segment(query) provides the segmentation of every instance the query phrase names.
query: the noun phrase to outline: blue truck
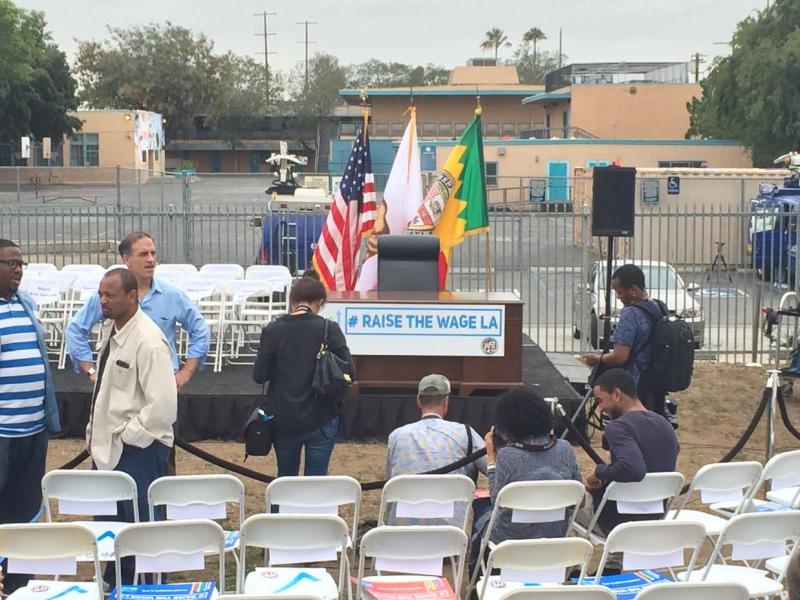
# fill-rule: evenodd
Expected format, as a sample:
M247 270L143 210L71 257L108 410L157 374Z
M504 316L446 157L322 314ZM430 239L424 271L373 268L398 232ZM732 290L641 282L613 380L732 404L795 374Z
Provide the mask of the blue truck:
M783 186L767 183L760 184L757 197L751 201L750 208L748 252L751 258L751 266L766 280L770 280L778 284L793 283L796 270L796 260L798 232L798 221L800 217L800 154L794 153L780 159L790 158L789 164L792 174L784 180Z

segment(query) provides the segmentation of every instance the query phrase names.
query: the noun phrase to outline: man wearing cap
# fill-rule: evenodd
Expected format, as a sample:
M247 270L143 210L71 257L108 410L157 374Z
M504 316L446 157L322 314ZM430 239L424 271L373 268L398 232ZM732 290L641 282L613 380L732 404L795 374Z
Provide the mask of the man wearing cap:
M461 423L445 420L451 391L449 380L441 374L431 374L422 378L418 386L417 404L421 413L421 418L417 421L394 430L389 436L386 469L387 478L402 474L413 474L422 473L451 464L484 447L484 441L470 426ZM487 460L485 456L474 462L454 471L455 474L465 474L475 481L479 471L486 474Z

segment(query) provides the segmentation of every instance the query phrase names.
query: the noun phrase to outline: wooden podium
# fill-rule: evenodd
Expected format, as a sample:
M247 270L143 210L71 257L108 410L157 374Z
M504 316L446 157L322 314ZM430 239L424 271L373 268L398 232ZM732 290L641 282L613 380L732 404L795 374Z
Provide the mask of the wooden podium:
M506 292L330 292L328 299L329 304L346 304L351 307L360 304L391 304L395 305L412 304L440 305L445 308L449 305L502 305L504 309L504 356L459 356L459 349L453 346L453 355L449 356L427 354L424 344L420 346L418 355L354 355L357 371L357 384L352 392L357 394L360 388L406 389L416 394L418 382L426 374L439 373L449 378L455 394L467 396L479 390L505 390L522 384L522 335L523 303L516 295ZM387 335L385 341L386 347L391 348L393 338Z

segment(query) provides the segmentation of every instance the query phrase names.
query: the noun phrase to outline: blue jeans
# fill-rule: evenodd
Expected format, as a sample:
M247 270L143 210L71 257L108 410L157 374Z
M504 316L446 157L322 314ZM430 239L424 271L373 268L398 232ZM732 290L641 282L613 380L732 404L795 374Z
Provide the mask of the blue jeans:
M138 492L138 499L137 503L140 523L149 521L148 497L147 490L152 482L166 474L167 462L172 449L154 440L148 447L144 448L123 444L123 451L119 461L113 470L124 472L131 476L136 483ZM117 505L117 517L113 520L128 522L134 522L133 504L129 501L119 501ZM131 557L121 558L122 574L122 580L124 584L132 584L135 567L135 558ZM103 579L113 587L115 583L115 566L113 562L107 562ZM163 520L163 507L157 507L155 514L156 520ZM108 517L98 517L98 520L108 520Z
M36 515L42 504L41 480L44 474L48 442L47 430L33 435L21 437L0 437L0 524L9 523L27 523ZM5 583L5 593L9 594L18 588L26 586L31 576L23 574L6 574Z
M339 416L335 418L326 424L309 432L292 434L275 431L274 446L278 467L278 476L295 476L299 474L301 450L305 446L305 453L304 476L327 475L330 459L339 429Z

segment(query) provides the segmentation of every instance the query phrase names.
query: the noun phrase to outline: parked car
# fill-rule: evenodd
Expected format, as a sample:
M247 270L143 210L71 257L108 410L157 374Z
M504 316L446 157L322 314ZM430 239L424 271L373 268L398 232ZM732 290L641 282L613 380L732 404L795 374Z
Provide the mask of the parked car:
M687 286L672 266L665 262L655 261L631 261L643 270L649 297L664 302L670 311L683 318L693 331L696 348L702 347L704 340L704 317L702 305L691 294L697 287L693 285ZM604 328L601 316L605 314L605 289L606 267L605 263L595 262L590 267L583 280L578 284L573 305L573 325L575 338L580 339L582 334L586 335L589 342L594 348L602 348L604 344L603 335ZM615 296L612 289L611 331L616 327L623 305ZM626 263L622 261L613 262L612 271Z

